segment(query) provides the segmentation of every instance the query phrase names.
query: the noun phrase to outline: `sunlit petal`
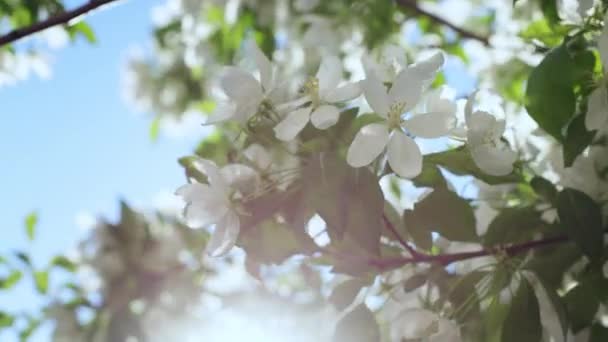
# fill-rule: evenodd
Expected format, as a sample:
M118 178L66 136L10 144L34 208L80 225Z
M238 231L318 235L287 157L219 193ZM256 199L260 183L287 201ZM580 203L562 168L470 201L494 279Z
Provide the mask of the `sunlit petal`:
M354 167L360 167L368 165L376 159L385 148L389 137L387 125L376 123L374 124L366 125L358 132L350 146L347 153L347 160L348 164Z
M224 255L229 252L236 243L240 230L240 224L239 217L233 212L229 210L224 216L216 225L215 231L213 233L210 240L206 246L206 250L209 255L215 257L219 257Z
M342 77L342 64L339 58L335 56L325 56L322 60L318 71L316 76L319 81L319 90L320 94L326 94L331 91L335 89L339 83Z
M447 112L432 112L430 113L416 115L404 122L404 126L411 134L424 138L436 138L447 135L455 126L456 120L455 116L451 113Z
M471 148L471 154L475 163L481 170L490 175L499 176L509 175L513 169L513 164L517 159L517 155L515 152L505 148L503 149L497 148L490 145L480 145Z
M323 100L330 103L336 103L349 101L354 99L361 95L362 90L359 83L348 83L344 85L329 91L323 96Z
M319 107L312 113L310 118L312 123L316 128L321 129L326 129L334 125L338 121L340 113L339 109L337 107L329 105L324 105Z
M361 85L366 99L372 109L379 115L386 117L389 111L390 104L388 95L385 87L381 81L373 75L369 75L365 80L361 81Z
M311 107L304 107L296 110L290 113L278 124L274 127L274 131L277 139L284 141L288 141L292 140L297 136L300 131L302 131L310 119Z
M397 130L394 130L391 135L388 144L388 158L389 164L395 173L404 178L412 178L418 175L422 170L422 163L423 159L420 149L414 140L402 132Z
M237 102L249 98L262 98L263 96L262 90L259 83L252 75L245 71L234 67L228 67L220 81L221 86L226 95Z

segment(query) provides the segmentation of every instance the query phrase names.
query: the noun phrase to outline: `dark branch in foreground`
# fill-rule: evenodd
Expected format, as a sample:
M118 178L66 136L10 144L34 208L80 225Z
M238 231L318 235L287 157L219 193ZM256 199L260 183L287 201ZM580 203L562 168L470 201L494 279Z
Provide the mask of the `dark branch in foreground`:
M66 24L73 19L92 11L107 4L118 1L119 0L89 0L88 2L72 10L60 13L49 18L26 27L16 29L4 35L0 36L0 46L10 44L22 38L26 37L54 26Z
M448 27L453 30L459 35L464 38L476 40L486 45L490 45L488 37L479 34L465 29L457 26L438 16L423 9L419 7L416 0L395 0L397 5L403 9L407 9L413 11L416 15L421 16L427 17L436 23Z

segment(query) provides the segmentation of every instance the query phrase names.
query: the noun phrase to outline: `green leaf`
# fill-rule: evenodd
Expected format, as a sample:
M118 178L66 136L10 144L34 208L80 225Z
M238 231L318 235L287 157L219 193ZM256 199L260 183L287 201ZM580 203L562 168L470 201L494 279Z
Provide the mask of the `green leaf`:
M156 142L158 139L160 131L161 116L156 116L151 123L149 129L149 138L152 142Z
M77 265L66 257L64 256L58 256L54 257L51 263L52 266L55 266L63 269L69 272L75 272L77 268Z
M550 26L546 18L544 18L533 22L518 34L524 39L529 40L538 40L548 47L554 47L560 45L564 37L569 31L568 27L560 25L556 25Z
M30 317L28 317L28 323L26 327L21 331L20 330L19 337L20 341L23 342L28 341L28 340L31 336L38 328L42 323L41 319L37 319Z
M542 328L540 320L540 312L538 303L533 289L526 279L522 277L519 288L512 299L509 311L503 325L502 332L502 341L533 342L538 342L542 340Z
M546 201L550 203L556 203L558 195L558 191L553 183L544 178L539 176L535 176L530 182L531 187L533 188L537 195L544 199Z
M529 282L533 287L540 309L541 315L546 315L544 318L545 321L558 323L560 326L561 334L558 336L565 341L568 333L568 317L565 305L554 289L543 282L543 280L530 271L523 271L522 274ZM550 331L549 334L556 334L557 332ZM547 308L542 306L547 305Z
M30 241L33 241L35 237L36 228L38 221L38 217L37 213L33 212L29 214L28 214L25 219L25 228L27 236Z
M568 188L559 193L557 204L557 208L560 221L567 234L592 261L599 261L603 254L603 235L601 209L588 195L578 190Z
M355 242L365 250L378 256L379 250L379 241L382 229L382 217L384 210L384 198L376 176L366 168L353 169L342 160L328 153L321 153L311 157L303 171L304 188L308 205L323 218L327 225L327 229L332 242L342 240L347 237Z
M592 76L595 65L595 55L590 50L570 51L565 44L550 51L543 60L532 72L529 77L526 92L526 107L530 115L539 125L544 130L560 142L565 141L564 130L575 114L576 102L575 87L584 83Z
M68 33L71 39L75 40L78 35L83 36L89 43L93 44L97 42L95 34L92 28L86 22L82 21L78 21L78 22L72 25L68 26Z
M11 315L3 311L0 311L0 330L2 330L4 328L11 327L15 321L15 318Z
M364 304L360 304L338 322L334 334L333 341L339 342L343 341L356 342L376 342L380 341L380 330L373 314Z
M436 232L448 239L454 241L478 241L475 226L476 222L473 210L469 203L452 191L446 188L437 188L419 202L415 204L413 212L407 214L404 218L405 222L420 226L418 227L406 225L407 229L413 236L416 229L422 229Z
M574 333L578 332L591 324L599 308L600 301L599 301L592 284L587 281L576 286L566 293L563 298L570 320L570 325Z
M335 287L331 294L329 298L329 302L339 311L343 311L350 305L351 305L362 288L370 283L369 280L361 278L352 278L341 283Z
M49 275L47 271L35 271L33 274L35 285L36 288L38 292L42 294L46 294L48 292L49 280Z
M403 216L403 220L406 230L409 235L413 240L416 246L426 250L431 250L433 241L432 238L432 233L425 224L424 220L418 217L413 210L405 209Z
M8 290L14 287L22 278L22 272L18 270L13 270L8 276L4 278L0 278L0 289L4 290Z
M555 25L559 24L560 20L558 10L557 0L540 0L540 4L541 10L545 18L550 25Z
M447 170L457 175L470 175L492 185L496 184L511 183L520 181L521 177L514 173L504 176L492 176L485 173L478 168L474 162L467 148L465 146L442 152L425 155L424 160L427 163L445 168Z
M595 133L587 130L585 124L585 119L586 113L575 117L570 123L567 128L565 139L563 143L563 149L564 167L571 167L575 160L591 143L594 137Z
M484 245L491 246L499 244L520 242L528 240L544 225L539 213L534 208L528 207L522 208L506 208L499 212L490 224L484 238Z
M603 326L601 323L596 323L592 325L590 335L588 342L603 342L608 341L608 327Z

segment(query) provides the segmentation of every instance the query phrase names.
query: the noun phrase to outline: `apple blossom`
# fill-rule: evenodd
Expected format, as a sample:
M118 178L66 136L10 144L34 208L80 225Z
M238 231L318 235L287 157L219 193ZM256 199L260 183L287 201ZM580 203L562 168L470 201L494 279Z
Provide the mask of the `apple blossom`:
M231 164L220 169L211 160L199 159L193 165L208 177L208 184L194 183L187 184L181 187L176 191L176 195L182 197L186 203L184 215L189 225L194 228L211 225L215 225L215 230L207 246L208 253L213 256L220 256L226 254L234 245L238 237L240 229L240 223L239 219L240 211L238 201L243 192L253 192L257 175L255 171L247 166L239 164Z
M306 126L309 121L318 129L326 129L334 125L339 120L340 109L335 105L354 99L360 95L360 89L357 83L349 83L339 86L342 75L342 64L339 58L332 56L328 56L323 59L315 77L311 77L304 85L303 90L305 97L297 101L308 101L308 104L287 114L281 122L275 126L274 130L277 138L284 141L293 140L302 129Z
M426 107L426 113L414 115L407 119L402 118L403 114L408 112L416 106L421 98L430 74L434 75L436 71L422 63L426 67L408 67L401 71L397 76L391 88L388 92L382 82L372 73L361 83L365 97L372 108L383 120L377 123L373 123L365 126L358 132L348 150L347 161L352 167L360 167L368 165L372 162L387 148L389 166L401 177L410 178L417 176L422 171L422 154L414 140L403 131L403 127L411 133L424 137L433 138L448 134L453 125L455 108L453 104L436 94L430 97Z
M517 154L508 147L501 139L505 129L505 121L496 119L493 115L487 112L479 110L473 111L473 101L475 93L468 100L465 110L465 119L467 127L467 144L471 153L474 162L481 170L491 175L499 176L506 175L512 172L513 168L513 164L517 159Z

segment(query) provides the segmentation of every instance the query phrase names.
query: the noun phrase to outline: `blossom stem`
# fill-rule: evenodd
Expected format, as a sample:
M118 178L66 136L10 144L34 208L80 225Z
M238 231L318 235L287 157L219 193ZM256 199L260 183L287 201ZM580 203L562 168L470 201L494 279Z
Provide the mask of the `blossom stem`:
M434 22L441 25L448 27L453 30L459 35L464 38L472 39L478 41L487 46L490 45L489 38L481 35L477 33L467 30L456 25L439 16L427 11L419 6L416 0L395 0L397 5L402 8L410 10L419 16L423 16L428 18Z
M44 30L51 27L68 23L79 16L86 14L98 8L110 3L118 1L119 0L90 0L84 4L69 11L62 12L56 15L50 17L45 20L35 23L31 25L13 30L4 35L0 36L0 46L10 44L18 40Z

